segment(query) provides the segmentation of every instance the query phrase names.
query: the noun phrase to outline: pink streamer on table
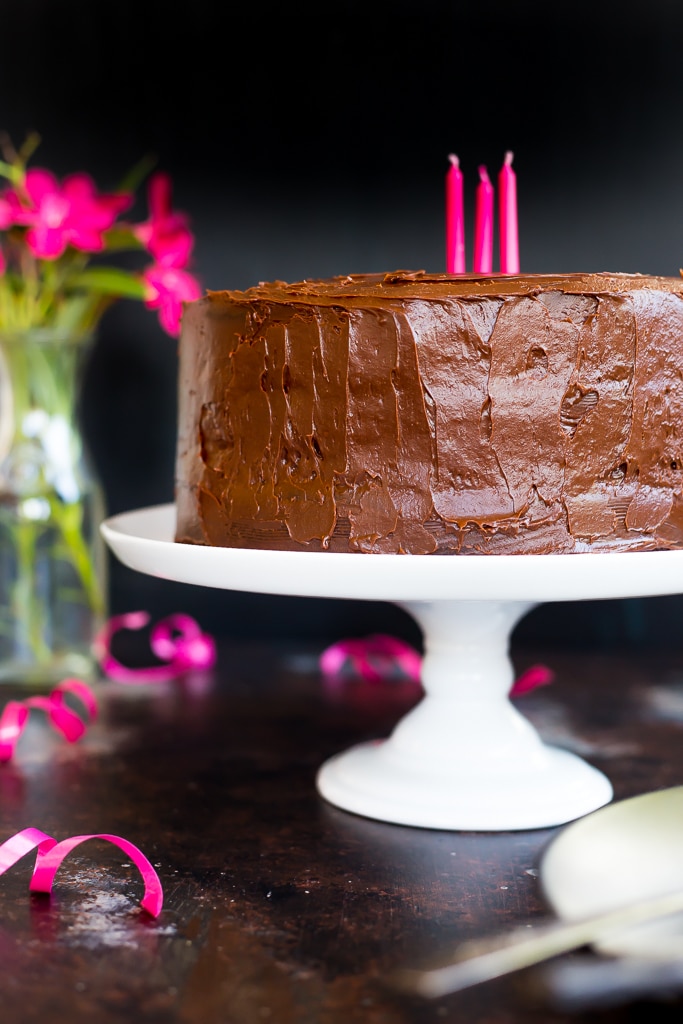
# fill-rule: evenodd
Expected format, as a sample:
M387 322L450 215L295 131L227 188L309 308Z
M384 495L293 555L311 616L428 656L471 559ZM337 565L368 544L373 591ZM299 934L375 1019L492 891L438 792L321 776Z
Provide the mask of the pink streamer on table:
M324 650L320 657L320 669L325 676L331 677L340 676L346 670L366 682L379 682L400 674L419 684L421 671L421 656L411 645L397 638L383 634L375 634L362 639L348 639L337 642ZM517 696L553 681L554 673L545 665L536 665L529 668L517 678L510 692L510 696Z
M212 667L216 660L216 648L214 639L204 631L191 616L181 613L172 614L155 625L150 632L150 645L154 654L167 664L141 668L131 668L124 665L111 653L111 641L114 634L121 629L140 630L150 622L150 615L143 610L112 617L98 635L93 646L103 672L113 680L126 683L163 682L175 679L194 669L206 670Z
M91 839L100 839L112 843L123 851L137 867L142 877L145 890L141 905L152 917L159 917L163 903L163 892L160 880L153 866L137 847L124 838L109 834L98 834L74 836L60 842L36 828L25 828L0 845L0 875L4 873L30 851L37 849L37 857L29 887L32 892L50 893L56 873L66 856L80 844Z
M70 743L78 741L86 730L86 721L94 722L98 711L96 698L88 685L77 679L66 679L56 686L48 696L33 696L21 701L8 701L0 717L0 762L8 762L13 756L19 739L25 727L32 708L37 708L45 712L51 725ZM84 707L86 714L85 718L67 705L63 699L67 693L73 693Z
M363 639L349 639L340 641L327 648L320 657L320 667L323 674L330 676L339 675L347 667L356 675L367 682L377 682L399 673L419 683L421 659L419 654L412 646L397 638L383 634L374 634Z
M510 696L518 696L544 685L551 683L555 677L554 672L548 667L541 664L537 664L524 671L515 681L510 692Z

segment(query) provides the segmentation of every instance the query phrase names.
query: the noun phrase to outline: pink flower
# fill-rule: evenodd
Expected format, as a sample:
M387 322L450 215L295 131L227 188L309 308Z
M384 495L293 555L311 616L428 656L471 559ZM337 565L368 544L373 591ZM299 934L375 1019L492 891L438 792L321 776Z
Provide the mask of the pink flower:
M171 209L172 186L170 177L164 173L158 173L150 179L148 194L150 217L148 221L134 227L134 232L156 261L143 272L143 278L147 286L146 308L158 310L160 322L164 330L172 336L178 336L184 303L201 297L202 291L197 280L184 269L188 262L194 242L193 236L188 227L185 215Z
M180 268L156 263L147 268L142 275L147 287L147 294L144 301L147 308L158 310L160 323L164 330L172 336L177 336L179 332L184 302L194 301L201 296L202 290L197 280L186 271Z
M15 221L14 216L14 209L12 204L9 199L5 198L4 196L0 196L0 230L5 230L13 225Z
M97 194L92 180L88 175L81 173L67 177L61 186L51 172L39 169L27 171L24 184L24 194L9 190L5 195L14 223L29 226L26 238L27 245L37 258L54 259L60 257L69 244L82 251L97 252L104 248L103 233L111 227L120 213L130 205L132 197L125 194Z
M172 186L170 176L160 172L151 177L149 184L148 197L150 216L149 220L135 227L133 232L151 254L157 263L169 267L182 268L187 265L194 242L193 236L189 229L186 216L171 209Z

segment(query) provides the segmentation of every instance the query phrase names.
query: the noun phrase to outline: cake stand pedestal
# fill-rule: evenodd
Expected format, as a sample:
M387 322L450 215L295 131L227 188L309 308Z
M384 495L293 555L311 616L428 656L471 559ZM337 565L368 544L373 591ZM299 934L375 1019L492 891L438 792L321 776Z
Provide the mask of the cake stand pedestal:
M400 721L387 741L363 744L330 759L318 772L318 789L329 802L362 815L403 824L458 830L513 830L548 826L572 820L610 801L613 789L605 776L572 753L545 745L534 728L507 699L515 676L508 652L511 630L533 604L524 602L448 600L436 602L399 602L422 627L425 645L421 677L426 696Z
M332 757L320 769L316 783L322 796L340 808L369 817L401 824L451 830L513 830L546 827L567 823L609 802L613 789L605 776L573 753L544 744L535 730L507 699L514 675L508 652L511 629L538 602L675 594L683 591L683 551L509 556L406 556L268 551L174 544L175 508L170 504L117 515L102 524L102 534L116 556L130 568L165 579L222 589L280 595L392 601L414 616L424 633L423 700L400 721L389 738L361 744Z

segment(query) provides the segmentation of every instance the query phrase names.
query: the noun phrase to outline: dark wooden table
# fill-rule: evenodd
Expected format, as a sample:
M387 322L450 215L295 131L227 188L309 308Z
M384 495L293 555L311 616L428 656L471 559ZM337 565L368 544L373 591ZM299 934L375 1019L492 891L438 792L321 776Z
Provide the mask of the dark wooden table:
M0 1019L3 1023L174 1022L181 1024L349 1024L415 1024L449 1021L495 1024L575 1021L577 1013L546 1001L532 971L435 1001L397 995L382 982L394 967L427 963L464 939L546 917L534 868L556 829L511 833L453 833L394 826L353 816L328 805L315 793L315 772L324 758L362 739L384 735L415 700L415 691L401 683L322 685L314 648L224 645L214 674L154 688L99 684L102 717L79 744L68 746L35 717L11 764L0 766L0 839L31 825L59 838L85 833L110 832L128 837L155 863L165 889L164 911L156 922L139 910L142 882L118 849L96 841L75 851L60 870L52 898L28 895L32 856L0 878ZM555 684L516 699L545 737L576 750L608 774L619 798L683 782L683 655L633 656L514 652L518 671L540 659L557 671ZM604 1009L580 1009L581 1020L593 1021L680 1020L683 999L671 996Z

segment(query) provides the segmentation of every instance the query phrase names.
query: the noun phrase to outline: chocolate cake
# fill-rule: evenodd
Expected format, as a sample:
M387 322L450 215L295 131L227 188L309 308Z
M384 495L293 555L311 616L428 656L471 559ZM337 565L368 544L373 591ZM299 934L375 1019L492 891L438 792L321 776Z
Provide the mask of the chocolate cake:
M179 542L287 550L401 554L507 554L639 550L683 547L683 280L622 274L504 276L454 276L400 271L288 284L273 281L245 291L213 292L186 307L180 344L179 430L176 483Z

